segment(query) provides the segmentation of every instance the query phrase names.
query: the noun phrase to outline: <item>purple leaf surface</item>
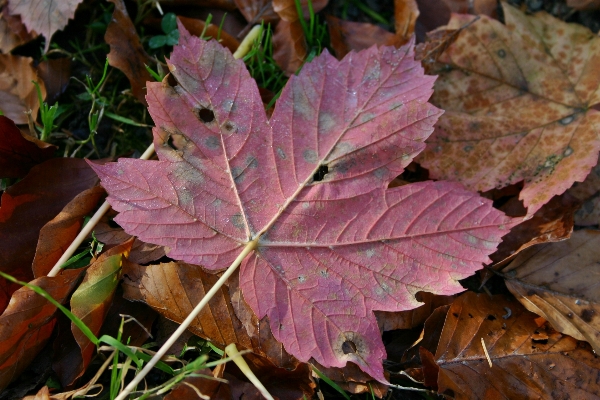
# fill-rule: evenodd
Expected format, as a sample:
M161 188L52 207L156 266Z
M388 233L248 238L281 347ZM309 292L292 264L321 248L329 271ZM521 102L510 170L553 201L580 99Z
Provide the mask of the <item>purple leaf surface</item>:
M419 63L414 61L412 43L401 48L373 48L357 53L352 52L339 62L326 52L304 67L299 75L291 77L278 100L272 117L268 120L257 87L243 64L217 43L192 37L180 26L181 36L168 64L179 85L172 87L165 83L148 83L148 106L155 123L154 142L160 161L125 160L94 167L108 192L110 205L120 213L115 220L129 233L147 242L168 246L172 258L218 270L228 267L248 242L258 238L258 247L241 264L240 283L244 297L260 319L268 315L273 335L299 360L308 361L311 357L323 365L341 367L349 360L381 382L386 382L381 364L386 355L373 310L397 311L415 308L421 304L413 297L419 290L448 295L464 290L457 281L481 268L507 231L508 218L493 208L491 202L450 182L420 182L387 190L387 185L425 146L425 141L442 111L427 103L435 77L425 76Z

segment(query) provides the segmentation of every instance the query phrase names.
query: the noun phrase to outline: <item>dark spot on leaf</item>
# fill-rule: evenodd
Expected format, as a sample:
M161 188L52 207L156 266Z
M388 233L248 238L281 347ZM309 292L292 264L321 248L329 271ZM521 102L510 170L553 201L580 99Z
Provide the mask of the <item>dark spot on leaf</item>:
M554 272L554 276L559 276L559 272Z
M496 317L492 315L488 315L487 319L491 321L497 320L496 319Z
M467 315L471 318L473 318L473 315L470 313Z
M303 153L303 157L305 161L311 164L316 164L318 160L317 159L317 154L314 150L310 149L306 149Z
M209 136L209 137L205 139L205 144L208 148L215 149L219 147L220 145L220 141L218 137L216 136Z
M230 133L233 133L235 130L235 126L231 121L227 121L223 126L226 131Z
M506 56L506 51L503 49L501 49L497 51L497 55L501 58L505 58Z
M581 314L581 318L587 323L590 323L594 317L595 311L591 309L584 309Z
M342 350L344 354L347 354L356 353L357 349L357 348L354 342L346 340L342 345Z
M466 146L462 149L466 152L470 152L473 148L473 146L469 145Z
M565 315L570 319L574 318L573 317L573 313L570 312Z
M242 229L244 228L244 220L241 214L236 214L231 217L231 223L236 227Z
M195 113L198 119L205 123L209 123L213 121L214 121L215 117L214 112L211 110L207 108L199 108L194 110Z
M543 344L547 344L548 343L548 339L547 338L543 338L535 339L537 338L532 338L532 341L535 343Z
M251 156L248 156L246 161L247 163L248 168L256 168L258 167L258 163L257 159L253 156L249 155Z
M278 147L276 150L278 156L282 159L286 159L286 155L284 151L282 151L284 150Z
M313 176L313 180L316 181L322 181L325 176L328 172L328 166L326 165L320 165L319 167Z
M453 316L457 318L458 318L458 314L456 313L452 313Z

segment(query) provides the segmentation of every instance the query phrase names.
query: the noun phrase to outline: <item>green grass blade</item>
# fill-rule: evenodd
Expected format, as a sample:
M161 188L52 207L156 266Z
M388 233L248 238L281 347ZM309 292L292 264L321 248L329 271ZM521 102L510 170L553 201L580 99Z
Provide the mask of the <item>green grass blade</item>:
M326 376L314 366L312 366L313 371L319 376L319 378L326 382L326 383L342 395L345 399L350 400L351 400L347 393L338 385L333 381Z

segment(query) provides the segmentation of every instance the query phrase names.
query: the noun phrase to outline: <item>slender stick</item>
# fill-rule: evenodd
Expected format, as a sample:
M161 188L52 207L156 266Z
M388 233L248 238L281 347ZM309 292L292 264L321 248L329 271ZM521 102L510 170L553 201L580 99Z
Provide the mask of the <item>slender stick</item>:
M192 311L179 327L163 345L146 365L114 400L124 400L127 396L142 380L152 369L156 364L167 352L179 337L189 326L208 302L216 293L227 280L236 270L246 256L255 249L258 238L247 244L243 250L221 277L205 295L198 305Z
M261 393L267 400L274 400L273 398L267 390L249 367L236 347L235 343L230 343L225 349L225 351L229 357L231 357L234 362L238 367L251 382Z
M62 266L74 253L81 244L92 231L105 213L110 209L110 205L105 201L92 217L67 249L48 274L48 277L55 277L60 271ZM147 160L151 157L154 152L154 144L152 143L141 156L140 159Z

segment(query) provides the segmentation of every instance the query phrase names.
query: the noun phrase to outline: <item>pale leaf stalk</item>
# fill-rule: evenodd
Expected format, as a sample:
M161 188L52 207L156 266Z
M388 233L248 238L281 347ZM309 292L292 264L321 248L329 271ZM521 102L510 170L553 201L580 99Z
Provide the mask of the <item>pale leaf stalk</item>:
M208 292L177 329L156 353L150 361L146 365L114 400L124 400L132 390L134 390L137 386L167 352L176 341L187 329L207 304L227 280L237 269L246 256L252 252L256 247L258 239L255 239L247 244L239 255Z
M56 263L48 274L48 277L55 277L60 271L62 266L75 252L81 244L89 235L106 212L110 209L110 205L105 201L80 232L58 261ZM154 152L154 144L152 143L145 151L139 159L148 160Z
M224 349L227 354L238 367L251 382L261 393L267 400L274 400L273 398L256 376L245 361L242 356L239 352L235 344L236 343L231 343Z
M255 40L259 37L262 32L261 26L256 24L244 38L238 47L233 55L233 57L237 59L242 58L250 51Z

